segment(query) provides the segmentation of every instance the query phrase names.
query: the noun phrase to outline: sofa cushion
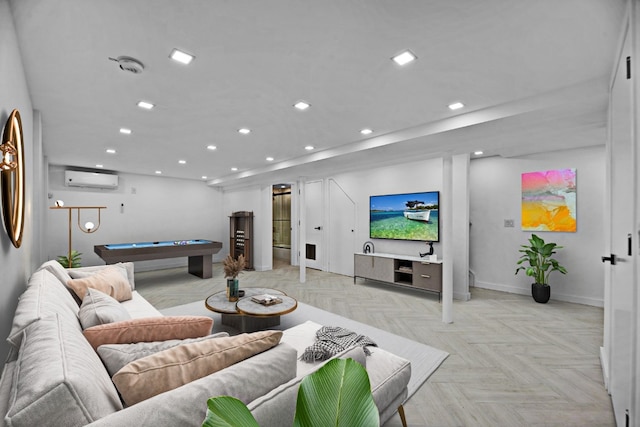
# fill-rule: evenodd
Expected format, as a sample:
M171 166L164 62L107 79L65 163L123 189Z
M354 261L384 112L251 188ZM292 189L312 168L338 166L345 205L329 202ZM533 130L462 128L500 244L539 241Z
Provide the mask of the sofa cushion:
M118 301L110 296L93 288L88 288L79 311L79 319L83 329L98 325L122 321L131 319L131 317Z
M39 269L30 278L25 292L20 296L13 320L13 324L7 341L17 349L20 345L20 341L22 337L22 330L32 323L44 317L59 314L62 320L80 330L80 324L78 320L78 306L64 285L47 269Z
M166 391L171 390L220 370L271 348L278 344L282 335L282 331L263 331L254 333L203 341L180 345L137 360L128 364L115 374L112 379L126 404L132 405Z
M5 420L12 427L46 425L82 426L117 411L123 408L117 392L100 360L77 328L70 327L58 314L53 317L44 318L29 325L22 332L21 346L15 368L8 411Z
M157 317L140 318L90 327L82 332L95 350L101 345L108 344L123 344L127 343L161 341L172 339L181 339L202 337L210 334L213 323L211 318L204 316L163 316Z
M108 344L99 346L97 351L109 373L112 376L127 364L136 360L182 344L186 344L215 338L228 337L229 335L226 331L202 337L186 339L181 340L177 339L162 341L132 343L130 344Z
M85 278L98 272L102 270L108 266L102 265L96 266L90 266L70 269L66 269L70 279ZM126 263L119 262L119 263L108 265L110 266L123 269L128 281L132 291L135 290L134 270L134 266L133 262L124 262ZM62 283L66 283L66 279L65 281Z
M62 284L66 284L67 281L72 278L67 271L59 262L54 260L50 260L42 264L36 271L43 270L47 270L57 278Z
M120 302L121 306L126 310L132 318L157 317L162 316L162 313L158 310L150 303L136 291L132 291L132 299L130 300Z
M308 372L304 375L300 375L248 404L249 409L258 423L262 427L278 427L286 425L293 425L297 401L298 390L302 381L306 375L310 374L328 362L328 360L313 364L313 370ZM367 359L365 355L362 347L353 347L339 353L331 358L351 358L359 363L366 368Z
M233 396L245 403L249 403L295 377L297 352L285 343L280 343L276 347L212 374L184 385L178 388L155 396L103 418L91 424L91 427L150 426L201 426L207 410L206 400L212 396L225 395Z
M95 273L84 278L72 279L68 280L67 284L76 294L83 301L87 288L94 288L109 295L119 301L123 301L131 299L132 295L132 291L126 276L126 271L122 268L112 266L108 266Z

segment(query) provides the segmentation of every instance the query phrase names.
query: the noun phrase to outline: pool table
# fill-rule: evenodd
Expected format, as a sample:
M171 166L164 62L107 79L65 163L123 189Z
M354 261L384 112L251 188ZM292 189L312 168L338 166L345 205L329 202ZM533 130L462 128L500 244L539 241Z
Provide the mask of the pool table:
M94 246L94 252L108 264L112 264L120 262L137 261L181 257L188 256L188 272L203 279L212 277L212 255L218 253L222 247L222 243L208 240L196 239L194 240L170 241L144 242L98 245Z

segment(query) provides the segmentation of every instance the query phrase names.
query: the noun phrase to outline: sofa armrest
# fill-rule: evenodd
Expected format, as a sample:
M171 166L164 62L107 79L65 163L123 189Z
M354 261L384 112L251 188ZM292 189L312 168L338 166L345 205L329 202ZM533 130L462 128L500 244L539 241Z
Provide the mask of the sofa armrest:
M184 426L201 426L206 415L207 401L211 396L230 395L248 403L295 377L297 352L292 348L283 342L273 348L208 376L184 385L178 388L158 395L105 417L89 425L93 427L119 427L125 425Z

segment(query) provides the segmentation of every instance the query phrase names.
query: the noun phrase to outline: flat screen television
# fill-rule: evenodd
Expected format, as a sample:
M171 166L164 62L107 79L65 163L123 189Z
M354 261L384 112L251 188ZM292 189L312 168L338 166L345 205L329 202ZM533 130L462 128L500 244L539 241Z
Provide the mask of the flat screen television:
M423 192L370 196L370 238L377 239L388 239L439 242L439 191Z

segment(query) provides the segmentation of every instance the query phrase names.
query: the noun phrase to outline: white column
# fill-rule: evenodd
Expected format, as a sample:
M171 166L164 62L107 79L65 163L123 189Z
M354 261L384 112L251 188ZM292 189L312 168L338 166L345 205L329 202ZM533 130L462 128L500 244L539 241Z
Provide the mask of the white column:
M453 293L454 299L466 301L470 299L469 284L469 238L470 234L469 223L469 175L470 157L468 153L455 155L452 158L452 186L451 199L452 203L451 214L452 251L453 283Z
M304 178L300 178L298 182L298 198L299 202L298 205L299 209L298 214L299 219L298 230L299 271L300 279L300 283L306 283L306 212L305 189L305 183Z
M443 158L443 190L440 199L440 212L442 220L441 226L443 254L442 275L443 285L442 294L442 319L443 323L453 323L453 259L454 253L453 249L452 202L453 197L452 192L452 160L450 155Z

